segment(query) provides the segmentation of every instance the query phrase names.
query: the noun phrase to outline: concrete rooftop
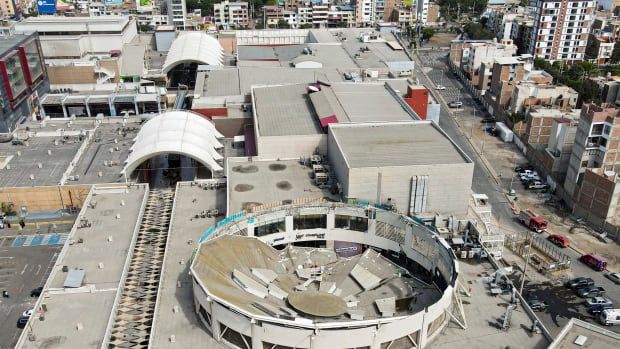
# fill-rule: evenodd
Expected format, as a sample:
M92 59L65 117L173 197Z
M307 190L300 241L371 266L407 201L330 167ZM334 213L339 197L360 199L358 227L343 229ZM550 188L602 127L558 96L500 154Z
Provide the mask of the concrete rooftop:
M246 158L230 158L227 171L228 208L227 213L232 214L256 206L279 203L286 200L319 200L330 195L328 191L317 188L310 176L312 169L299 163L297 160L263 161L254 160L250 161Z
M132 241L145 194L145 186L106 188L102 186L93 189L93 194L87 205L96 203L95 208L87 207L83 209L83 217L91 223L90 227L79 228L80 218L76 223L66 244L53 268L37 307L44 303L47 311L36 313L44 316L44 320L36 316L31 317L28 327L36 339L32 342L25 337L16 348L58 348L67 349L100 348L112 310ZM69 289L63 287L67 273L62 271L63 267L85 269L85 275L82 287ZM126 205L121 205L122 199Z

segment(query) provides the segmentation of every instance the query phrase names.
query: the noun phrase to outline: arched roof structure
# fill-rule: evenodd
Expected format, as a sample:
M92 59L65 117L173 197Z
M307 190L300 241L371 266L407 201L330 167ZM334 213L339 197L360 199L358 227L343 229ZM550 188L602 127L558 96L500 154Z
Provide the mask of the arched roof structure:
M166 74L178 64L194 62L206 65L216 65L221 66L223 61L222 57L224 50L217 39L202 32L191 32L186 34L181 35L174 40L170 48L163 67L163 73Z
M218 141L224 136L218 132L210 121L197 114L190 111L172 111L163 113L151 119L145 123L138 133L131 148L131 152L126 162L122 173L128 176L143 162L155 156L163 154L178 154L190 157L198 161L207 167L213 172L224 170L217 162L223 157L216 151L224 146Z

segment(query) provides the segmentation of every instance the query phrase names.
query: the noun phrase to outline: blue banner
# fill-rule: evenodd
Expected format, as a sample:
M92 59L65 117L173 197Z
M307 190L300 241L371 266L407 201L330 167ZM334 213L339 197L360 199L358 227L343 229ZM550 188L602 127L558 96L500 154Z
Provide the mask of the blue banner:
M104 0L103 2L105 6L114 5L119 5L123 3L123 0Z
M38 0L37 3L37 10L39 14L44 14L42 15L49 14L55 14L56 12L56 0Z

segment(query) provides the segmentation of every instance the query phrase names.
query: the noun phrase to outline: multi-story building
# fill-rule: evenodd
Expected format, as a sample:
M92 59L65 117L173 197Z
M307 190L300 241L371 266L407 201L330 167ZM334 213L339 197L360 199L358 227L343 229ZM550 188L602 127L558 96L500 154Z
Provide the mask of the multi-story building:
M570 160L564 187L568 195L572 196L578 193L580 187L583 179L586 168L602 168L608 171L620 172L620 109L604 104L600 106L592 104L584 104L581 111L581 115Z
M451 45L451 57L453 56L452 47L460 47L462 52L457 55L461 57L460 64L461 68L470 76L470 79L474 85L479 85L479 72L482 62L501 57L509 57L514 56L517 52L517 47L513 44L511 40L505 40L499 43L492 41L466 41L464 45L457 41L453 42Z
M426 23L438 23L441 15L440 10L440 5L434 2L429 2L426 19Z
M609 224L616 227L620 222L620 174L616 171L603 168L589 168L584 171L583 181L575 198L574 214L585 218L591 223L599 227Z
M584 60L588 37L593 19L593 14L596 7L596 1L580 0L533 0L534 10L534 29L531 34L528 51L533 55L551 61L561 60L567 62Z
M18 11L19 8L16 4L14 0L6 0L4 1L0 1L0 14L2 14L2 16L9 17L15 16Z
M417 16L416 16L418 20L425 24L428 21L429 0L418 0L416 1L417 7Z
M531 81L523 81L514 87L510 101L510 105L505 111L511 113L525 113L532 108L545 107L553 108L563 110L569 110L575 108L577 103L578 95L577 91L567 86L557 86L549 84L541 84Z
M403 28L412 25L415 18L415 9L410 6L401 5L396 7L392 11L392 15L389 17L389 21L398 23Z
M30 118L36 113L39 105L38 97L49 91L49 84L37 32L26 35L12 35L3 37L0 52L0 105L0 133L11 133L22 118Z
M214 4L214 23L219 26L223 26L225 29L234 28L244 28L248 26L249 22L248 2L231 2L227 0L222 2Z
M186 0L167 0L167 8L169 20L169 24L175 25L176 28L180 30L185 30L186 23L185 25L186 18L185 16L187 12L186 9Z
M367 26L373 24L375 19L375 4L373 0L355 0L355 22L356 26Z

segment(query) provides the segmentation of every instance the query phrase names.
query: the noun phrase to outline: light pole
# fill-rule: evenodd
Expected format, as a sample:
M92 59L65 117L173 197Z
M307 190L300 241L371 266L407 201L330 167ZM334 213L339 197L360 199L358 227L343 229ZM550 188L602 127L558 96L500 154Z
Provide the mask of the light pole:
M520 286L519 290L519 294L522 294L522 292L526 275L527 269L529 263L531 252L531 248L532 244L533 236L530 235L530 241L529 241L527 254L524 268Z

